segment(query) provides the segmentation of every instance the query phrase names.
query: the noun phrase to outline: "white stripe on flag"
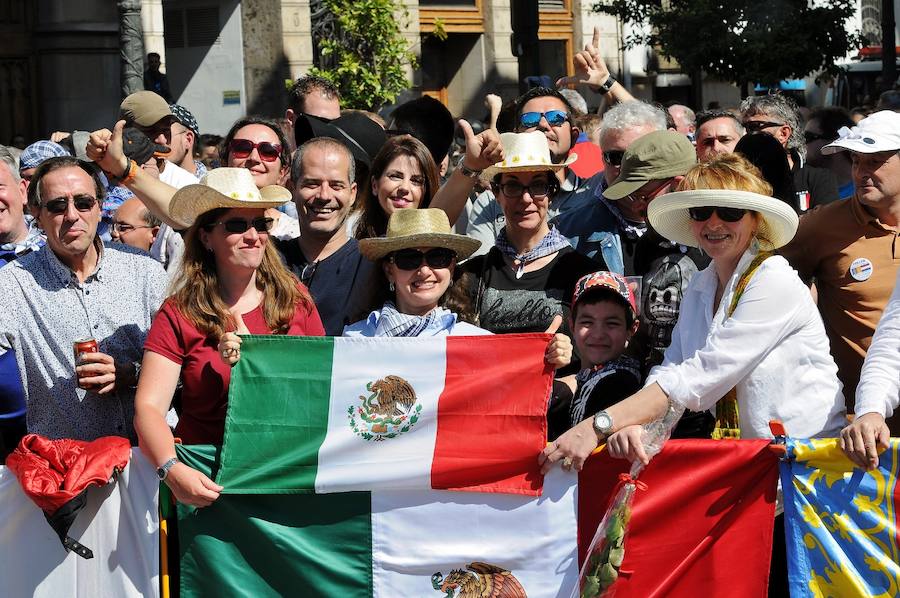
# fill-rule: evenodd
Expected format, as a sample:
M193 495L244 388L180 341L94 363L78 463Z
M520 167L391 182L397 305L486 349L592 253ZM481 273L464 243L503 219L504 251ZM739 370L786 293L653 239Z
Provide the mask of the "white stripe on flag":
M446 360L446 342L444 338L428 338L392 339L389 344L380 339L364 338L335 338L333 358L328 433L319 451L316 491L321 493L348 491L367 488L431 488L431 468L437 430L437 404L444 387ZM353 430L353 422L359 427L362 422L357 410L364 405L361 397L368 398L367 384L373 383L389 375L399 376L411 385L417 397L416 406L422 406L416 421L409 430L392 438L366 439Z
M157 506L158 481L155 470L135 447L130 462L115 484L89 489L86 506L78 515L68 534L94 551L94 559L86 560L73 553L66 553L59 539L39 509L23 492L12 471L0 466L0 592L2 596L28 596L54 598L65 596L97 596L140 597L159 596L159 526Z
M372 533L374 598L391 598L407 596L443 598L444 594L432 588L432 576L439 572L445 580L453 569L462 569L468 576L467 566L474 562L488 563L508 570L521 583L529 598L569 598L577 581L577 475L554 468L544 481L543 495L537 498L512 495L444 491L372 492Z

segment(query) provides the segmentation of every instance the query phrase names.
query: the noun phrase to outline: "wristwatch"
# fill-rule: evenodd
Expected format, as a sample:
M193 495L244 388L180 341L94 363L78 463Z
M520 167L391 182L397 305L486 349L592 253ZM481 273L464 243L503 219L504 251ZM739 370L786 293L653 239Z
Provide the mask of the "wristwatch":
M170 470L175 464L179 462L178 457L173 457L167 461L161 466L156 470L157 476L160 481L164 481Z
M613 420L606 410L601 410L594 416L593 423L593 429L597 435L603 438L609 437L613 431Z
M598 92L605 94L609 93L614 84L618 81L610 74L607 79L604 83L597 86Z
M482 174L482 170L478 170L472 169L468 167L464 164L465 159L465 155L462 155L457 163L457 168L465 177L476 179Z

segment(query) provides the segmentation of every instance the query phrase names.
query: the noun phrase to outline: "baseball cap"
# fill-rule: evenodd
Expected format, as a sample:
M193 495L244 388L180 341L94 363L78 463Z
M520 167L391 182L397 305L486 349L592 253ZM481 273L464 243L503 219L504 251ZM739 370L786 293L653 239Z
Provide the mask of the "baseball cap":
M151 127L161 120L167 117L176 120L167 103L160 95L150 91L140 91L127 96L120 105L120 118L126 120L129 125L133 124L142 127Z
M138 129L133 127L127 127L123 129L123 152L127 158L134 160L139 165L144 164L152 156L163 158L170 153L170 148L154 142L146 135Z
M604 289L610 289L619 296L630 310L633 317L637 318L637 303L634 293L628 283L623 276L615 272L603 271L598 271L586 275L580 278L575 284L572 302L573 309L583 294L591 290Z
M611 200L618 200L631 194L650 181L667 179L672 177L685 175L696 163L696 153L694 147L684 134L673 131L655 131L641 137L633 142L624 154L620 174L610 187L603 192L603 196Z
M199 138L200 134L198 122L190 111L186 108L178 104L170 104L169 109L179 123L193 132L195 137Z
M900 113L889 110L884 110L874 113L863 119L853 128L843 127L838 131L839 137L831 143L821 148L821 153L827 155L847 150L863 153L873 153L900 150Z

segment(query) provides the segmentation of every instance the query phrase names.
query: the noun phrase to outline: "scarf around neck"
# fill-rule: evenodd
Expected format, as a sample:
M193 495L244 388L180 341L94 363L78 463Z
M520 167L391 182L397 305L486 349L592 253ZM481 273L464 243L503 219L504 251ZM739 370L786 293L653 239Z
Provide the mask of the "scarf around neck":
M439 306L423 316L410 315L399 312L393 302L387 301L382 308L376 329L376 336L411 337L419 336L424 331L433 325L446 312Z
M519 254L509 241L507 236L505 226L498 234L495 245L502 254L511 258L516 266L516 278L520 279L524 273L525 265L543 257L550 255L570 246L568 241L558 230L555 226L551 225L549 231L535 247L523 253Z

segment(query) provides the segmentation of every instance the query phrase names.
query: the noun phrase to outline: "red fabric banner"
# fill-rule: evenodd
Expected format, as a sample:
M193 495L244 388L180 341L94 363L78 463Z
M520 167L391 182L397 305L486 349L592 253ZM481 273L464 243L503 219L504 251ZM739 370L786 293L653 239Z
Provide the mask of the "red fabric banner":
M637 489L625 542L625 555L615 587L615 598L687 597L727 595L731 598L766 596L771 555L778 460L768 449L769 440L670 440L639 477L647 489ZM619 485L619 474L627 472L631 465L604 452L589 459L579 478L579 563L583 561L594 533Z

